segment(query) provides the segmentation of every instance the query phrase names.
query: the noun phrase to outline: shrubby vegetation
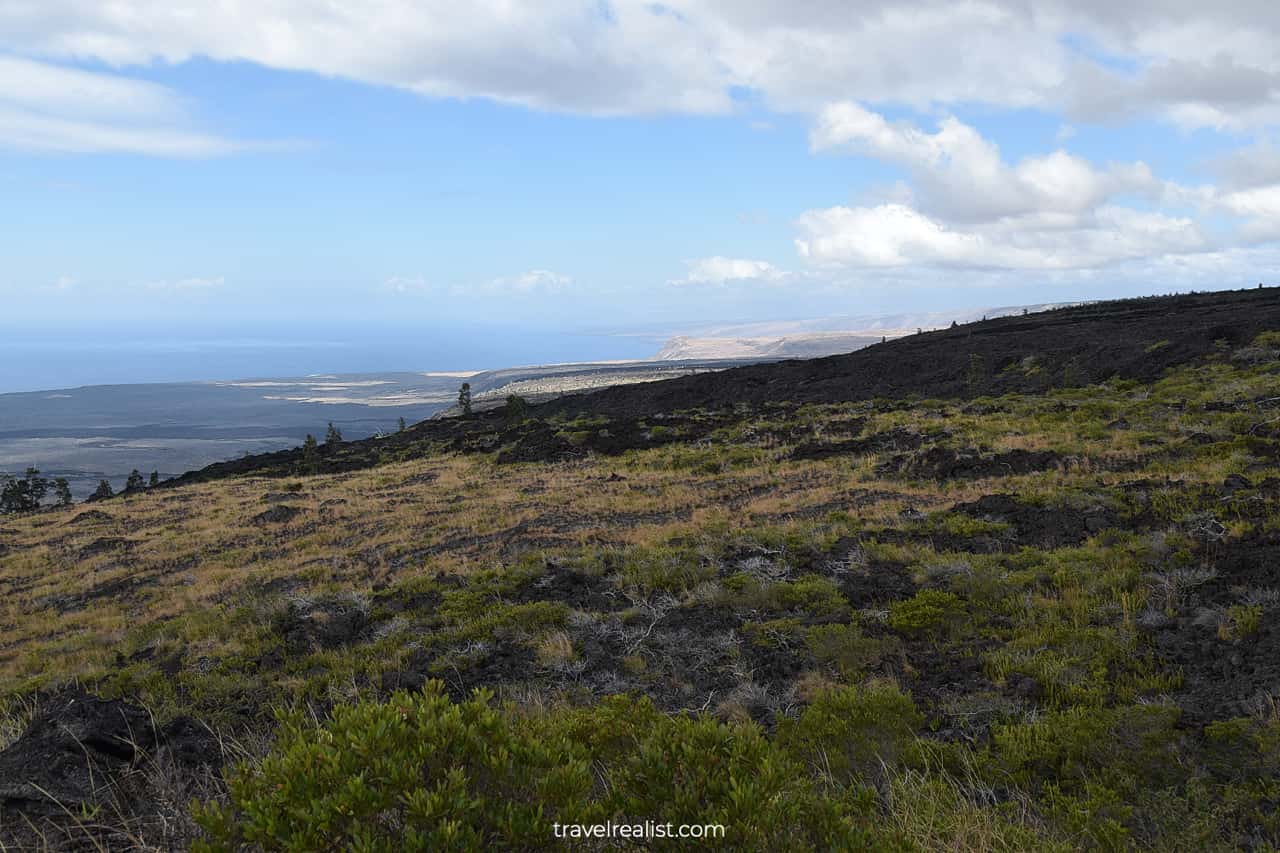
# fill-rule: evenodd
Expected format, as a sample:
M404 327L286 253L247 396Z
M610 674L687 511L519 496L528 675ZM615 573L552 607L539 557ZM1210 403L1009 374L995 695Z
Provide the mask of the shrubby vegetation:
M7 475L0 477L0 514L24 513L36 510L46 503L46 499L51 493L56 506L66 506L73 502L68 481L61 477L51 480L42 476L39 470L33 467L27 469L22 477Z
M234 850L247 843L268 850L360 849L364 850L527 849L556 846L553 825L654 820L676 824L722 824L733 848L809 850L863 849L878 836L868 827L871 799L858 793L864 778L896 764L899 738L911 738L911 701L893 691L881 691L867 700L853 690L817 704L798 721L790 737L771 741L755 723L724 724L705 717L672 717L658 712L649 701L614 697L591 708L530 715L511 708L497 709L485 691L455 705L433 680L419 694L397 693L386 702L339 707L323 727L297 716L282 718L279 739L271 755L256 764L241 764L230 779L229 802L200 808L197 819L209 834L200 850ZM807 767L818 760L824 737L834 742L850 738L828 782L850 796L829 797ZM900 714L886 724L876 718L882 709Z

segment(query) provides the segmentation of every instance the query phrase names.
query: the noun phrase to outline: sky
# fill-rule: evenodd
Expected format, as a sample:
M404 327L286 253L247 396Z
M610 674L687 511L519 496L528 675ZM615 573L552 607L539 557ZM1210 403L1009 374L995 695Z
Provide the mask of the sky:
M405 340L419 334L501 342L532 333L651 336L727 323L1097 298L1274 283L1280 248L1280 5L1262 0L978 0L910 3L837 0L673 0L666 2L359 0L317 4L291 0L0 0L0 331L10 342L103 339Z

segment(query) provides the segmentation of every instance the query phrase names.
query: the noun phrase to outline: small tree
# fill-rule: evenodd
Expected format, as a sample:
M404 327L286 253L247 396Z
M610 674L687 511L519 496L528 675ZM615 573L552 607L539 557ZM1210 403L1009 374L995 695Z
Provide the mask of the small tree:
M30 512L38 509L49 488L49 481L40 476L38 469L33 467L27 469L22 479L7 475L0 491L0 513Z
M316 439L312 434L307 434L302 446L302 467L305 473L315 473L318 468L318 444Z
M37 507L47 494L51 483L45 478L41 477L39 470L33 467L29 467L24 474L29 486L30 493Z
M512 424L518 424L523 422L529 418L529 404L524 398L514 394L511 394L506 398L505 415L508 422Z
M97 487L90 497L90 500L98 500L112 497L114 492L108 480L102 478Z
M325 442L326 445L335 445L342 442L343 438L340 430L331 422L329 422L327 428Z
M59 477L54 482L54 491L56 498L57 506L70 506L73 502L73 497L70 489L68 480L63 477Z
M149 487L153 487L159 484L160 480L159 476L158 471L154 471L150 474L149 483Z
M398 432L404 432L407 428L406 420L402 415L398 420Z
M465 382L461 385L458 397L458 404L464 417L468 417L472 415L472 400L471 387L469 382Z
M141 490L145 488L145 481L143 476L139 470L133 469L126 480L125 491L130 491Z
M24 482L10 475L4 475L3 485L0 489L0 513L7 513L20 512L25 504L27 490Z

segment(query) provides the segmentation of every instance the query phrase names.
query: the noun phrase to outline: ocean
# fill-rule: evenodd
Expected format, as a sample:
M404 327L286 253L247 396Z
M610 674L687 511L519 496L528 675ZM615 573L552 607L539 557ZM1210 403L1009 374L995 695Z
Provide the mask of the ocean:
M477 327L362 333L316 330L310 334L275 337L261 332L183 335L179 330L152 329L142 335L128 329L77 330L74 334L55 330L39 334L28 331L0 333L0 393L71 388L87 385L147 383L305 376L311 374L481 370L533 364L651 358L661 346L660 338L591 333L533 332L505 328Z

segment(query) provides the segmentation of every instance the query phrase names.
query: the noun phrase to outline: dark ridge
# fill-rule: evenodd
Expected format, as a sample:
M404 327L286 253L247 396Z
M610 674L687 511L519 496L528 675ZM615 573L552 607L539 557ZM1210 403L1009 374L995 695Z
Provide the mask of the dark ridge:
M1054 387L1082 386L1113 378L1151 381L1167 370L1249 342L1262 331L1280 329L1280 288L1256 289L1101 302L979 322L901 338L839 356L758 364L716 372L569 395L530 407L531 419L520 425L507 424L503 409L478 412L471 417L423 421L398 434L320 446L309 459L297 448L217 463L160 484L170 486L243 475L286 476L349 471L441 452L502 452L499 462L544 461L595 452L607 455L663 443L641 424L641 420L671 413L700 409L718 412L722 420L734 405L832 403L879 398L968 398L1017 392L1038 393ZM546 424L545 418L604 415L612 419L607 438L591 434L581 446L572 445ZM685 418L683 440L695 438L720 424L716 418Z
M1051 387L1086 385L1113 378L1151 381L1165 371L1214 352L1219 340L1235 346L1245 343L1262 331L1280 329L1280 288L1271 287L1101 302L979 322L901 338L846 354L816 359L775 362L645 384L615 387L557 398L538 407L539 414L601 414L617 417L640 417L657 412L771 402L828 403L883 397L967 398L1016 392L1039 392Z

